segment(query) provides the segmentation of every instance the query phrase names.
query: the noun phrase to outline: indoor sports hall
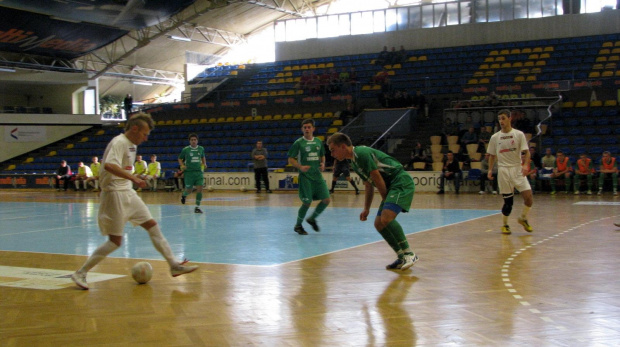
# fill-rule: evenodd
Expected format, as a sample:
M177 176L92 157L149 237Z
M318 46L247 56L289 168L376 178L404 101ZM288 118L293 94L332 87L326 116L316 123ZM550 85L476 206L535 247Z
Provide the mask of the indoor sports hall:
M197 272L174 278L142 229L127 226L124 245L89 273L90 290L82 291L68 277L103 239L96 226L97 196L90 192L1 190L0 195L0 255L1 337L4 345L128 345L229 346L262 345L323 346L340 345L395 346L479 345L612 346L618 339L618 280L616 240L620 230L612 224L620 219L619 202L610 196L536 195L530 220L535 232L527 233L511 217L512 235L501 235L500 199L497 195L417 193L411 212L398 216L420 261L407 271L387 271L384 267L393 260L393 252L369 223L358 221L364 195L335 191L332 203L318 221L322 231L303 236L292 231L299 200L295 191L264 194L218 191L206 193L203 215L193 213L192 207L179 202L180 192L140 192L177 255L201 266ZM131 266L144 259L154 266L153 280L140 286L130 277ZM515 210L519 210L521 200L516 197Z

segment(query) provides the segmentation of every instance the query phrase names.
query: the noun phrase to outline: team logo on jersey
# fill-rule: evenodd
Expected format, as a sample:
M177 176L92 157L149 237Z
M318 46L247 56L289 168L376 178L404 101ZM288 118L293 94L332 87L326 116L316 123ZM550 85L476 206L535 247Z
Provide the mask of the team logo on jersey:
M306 146L305 149L306 152L311 152L311 150L312 150L310 146Z

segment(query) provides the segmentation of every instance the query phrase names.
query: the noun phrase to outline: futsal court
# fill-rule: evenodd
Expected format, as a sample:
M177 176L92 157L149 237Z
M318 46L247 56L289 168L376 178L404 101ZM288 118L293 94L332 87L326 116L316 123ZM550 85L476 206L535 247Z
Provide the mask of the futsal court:
M177 257L200 265L198 272L174 278L142 228L127 224L123 245L89 273L90 291L79 290L68 277L104 239L97 226L98 196L91 192L3 189L0 196L0 346L64 345L205 346L410 346L467 345L615 346L620 339L620 279L618 241L620 230L612 224L620 220L620 199L612 196L536 195L529 220L535 231L527 234L517 222L523 200L517 196L510 222L513 235L500 235L502 199L498 195L416 193L412 210L397 217L420 261L407 271L384 270L396 257L369 221L359 222L365 195L336 191L329 207L319 218L320 233L304 225L309 235L301 236L292 231L300 203L296 192L263 193L228 191L204 192L201 215L193 213L194 195L189 196L185 205L180 204L180 192L141 192ZM153 279L146 285L137 285L129 275L133 264L145 260L154 265ZM379 198L377 193L371 213L374 217Z

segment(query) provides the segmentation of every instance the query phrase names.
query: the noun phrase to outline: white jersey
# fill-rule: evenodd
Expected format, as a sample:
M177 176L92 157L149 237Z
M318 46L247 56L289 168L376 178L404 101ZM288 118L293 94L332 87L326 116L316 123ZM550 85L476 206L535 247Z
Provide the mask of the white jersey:
M496 156L499 167L521 167L521 152L524 151L529 150L527 141L523 132L514 128L506 134L500 131L491 136L487 150L487 153Z
M116 176L105 170L105 163L115 164L124 169L127 173L131 174L133 170L133 164L135 160L137 152L137 146L130 141L124 134L120 134L112 139L106 148L101 163L102 163L100 173L100 185L102 190L107 191L132 190L132 183L130 180Z

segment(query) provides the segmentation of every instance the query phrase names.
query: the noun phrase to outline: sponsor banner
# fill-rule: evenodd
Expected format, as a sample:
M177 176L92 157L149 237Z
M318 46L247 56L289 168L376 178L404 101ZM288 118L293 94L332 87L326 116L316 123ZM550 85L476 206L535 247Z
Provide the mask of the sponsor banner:
M2 21L0 21L0 51L7 51L25 54L34 54L71 59L79 57L108 44L126 34L129 31L94 24L69 22L55 19L49 16L2 7Z
M0 266L0 286L6 287L21 288L44 290L53 290L76 286L70 278L72 271L51 269L18 267L4 266ZM125 277L124 275L118 275L88 272L88 283L94 283L118 278Z
M4 126L5 132L4 142L43 142L47 141L46 131L46 127L42 126Z

